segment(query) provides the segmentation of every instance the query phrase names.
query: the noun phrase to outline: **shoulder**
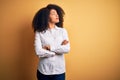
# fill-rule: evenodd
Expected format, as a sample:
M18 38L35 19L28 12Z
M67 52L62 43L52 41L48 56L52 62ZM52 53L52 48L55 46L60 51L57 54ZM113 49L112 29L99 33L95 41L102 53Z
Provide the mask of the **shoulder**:
M42 32L36 31L35 30L35 34L40 34Z
M35 34L41 35L46 33L47 31L48 30L44 31L41 32L39 31L35 31Z
M43 35L43 32L35 31L35 35L40 36L42 33Z

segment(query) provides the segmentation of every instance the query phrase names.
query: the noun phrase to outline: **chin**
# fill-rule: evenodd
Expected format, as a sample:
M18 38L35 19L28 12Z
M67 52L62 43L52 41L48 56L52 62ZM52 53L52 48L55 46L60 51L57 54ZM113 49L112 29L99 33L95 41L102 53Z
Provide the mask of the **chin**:
M55 23L59 23L59 20L54 20L56 21L52 21Z
M58 21L55 22L58 23L59 23L59 19Z
M59 23L60 22L56 22L55 24Z

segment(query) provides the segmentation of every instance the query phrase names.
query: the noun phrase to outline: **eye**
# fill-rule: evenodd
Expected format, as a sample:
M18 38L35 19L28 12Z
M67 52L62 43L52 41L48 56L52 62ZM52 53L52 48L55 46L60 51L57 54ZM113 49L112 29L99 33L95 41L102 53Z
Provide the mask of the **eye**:
M51 13L51 15L57 15L55 13Z
M55 10L51 10L50 13L52 15L58 15L56 11Z
M57 13L56 12L52 12L49 14L53 15L57 15Z

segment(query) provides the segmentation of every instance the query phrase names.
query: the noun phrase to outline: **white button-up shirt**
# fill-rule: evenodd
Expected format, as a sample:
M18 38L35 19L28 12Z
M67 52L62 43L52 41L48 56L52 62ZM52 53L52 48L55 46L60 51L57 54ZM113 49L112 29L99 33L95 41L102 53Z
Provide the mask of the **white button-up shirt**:
M67 43L69 44L63 45L60 44L65 40L69 41L67 32L65 28L61 28L56 26L54 27L56 28L48 29L44 32L37 32L36 30L35 35L35 44L34 42L35 47L35 51L36 53L39 57L39 61L38 70L42 73L46 75L61 74L65 72L66 70L65 71L65 66L64 53L68 53L70 49L70 42ZM42 48L47 45L50 45L50 51Z

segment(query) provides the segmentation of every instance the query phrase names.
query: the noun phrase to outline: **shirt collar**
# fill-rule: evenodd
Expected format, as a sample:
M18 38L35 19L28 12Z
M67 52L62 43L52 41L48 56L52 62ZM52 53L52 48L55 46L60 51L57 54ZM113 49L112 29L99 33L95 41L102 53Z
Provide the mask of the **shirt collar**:
M59 29L60 28L56 25L55 24L55 29Z
M47 29L50 30L58 30L59 28L56 24L55 27L52 29Z

